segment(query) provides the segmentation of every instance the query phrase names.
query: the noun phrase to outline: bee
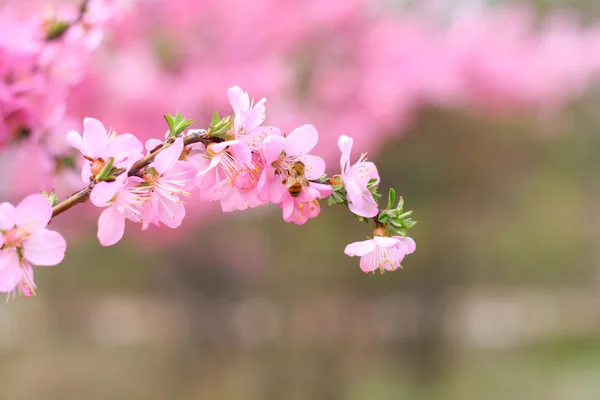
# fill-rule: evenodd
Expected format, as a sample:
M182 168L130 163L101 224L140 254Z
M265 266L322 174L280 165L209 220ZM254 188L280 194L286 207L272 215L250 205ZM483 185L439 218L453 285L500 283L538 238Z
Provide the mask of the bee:
M305 164L300 161L296 161L290 168L286 177L282 179L282 183L288 188L289 194L293 197L298 197L304 187L308 187L310 185L309 181L305 177Z

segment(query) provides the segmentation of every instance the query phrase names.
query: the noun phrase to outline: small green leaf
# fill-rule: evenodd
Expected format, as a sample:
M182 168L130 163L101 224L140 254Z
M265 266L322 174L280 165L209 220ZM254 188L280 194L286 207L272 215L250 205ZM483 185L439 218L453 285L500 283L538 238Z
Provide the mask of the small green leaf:
M110 157L104 166L101 170L96 177L97 182L98 181L104 181L113 176L113 172L114 158Z
M381 213L378 218L379 222L384 223L388 221L389 217L389 215L385 213Z
M172 138L178 137L180 134L194 122L194 120L188 119L184 117L178 110L175 116L173 116L168 114L164 115L164 117L168 125L169 129L169 137Z
M412 215L413 211L411 210L412 211L408 211L403 213L399 215L398 216L399 219L404 219Z
M393 218L389 220L390 224L394 227L401 228L403 227L402 222L402 221L395 218Z
M70 23L62 21L51 21L47 30L46 35L46 41L52 41L58 39L69 29Z
M396 208L396 209L401 210L403 209L404 204L404 200L402 196L400 196L397 207Z
M216 125L220 120L220 118L218 112L215 110L213 113L213 117L210 125L211 127Z
M395 204L396 193L394 189L392 188L389 189L388 204L387 209L392 209L394 202Z
M58 203L58 199L53 189L50 193L45 192L47 191L42 190L42 195L46 198L47 198L51 206L53 207Z

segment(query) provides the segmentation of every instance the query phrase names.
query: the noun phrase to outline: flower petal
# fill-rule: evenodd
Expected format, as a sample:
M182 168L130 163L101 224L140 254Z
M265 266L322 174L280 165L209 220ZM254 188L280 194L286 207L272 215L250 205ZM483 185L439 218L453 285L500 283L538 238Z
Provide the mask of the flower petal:
M379 211L379 206L375 203L364 199L360 207L355 204L357 203L348 202L348 206L351 212L355 214L363 217L370 218L376 216Z
M350 167L350 159L351 151L353 144L353 139L345 135L341 135L338 141L338 146L341 152L341 157L340 161L341 169L342 174L344 174L346 170Z
M301 155L298 159L302 161L305 165L305 175L307 179L317 179L321 177L325 172L326 166L325 161L321 158L316 156L310 155Z
M34 265L43 266L52 266L58 264L63 260L67 245L65 240L60 233L46 229L43 230L32 235L23 242L24 255L26 259Z
M376 246L374 240L366 240L352 243L346 246L344 253L349 256L363 256L375 250Z
M117 163L118 162L129 156L131 152L136 153L141 153L143 148L142 143L134 135L127 133L117 136L108 142L106 149L105 157L113 157Z
M11 229L15 226L16 222L16 210L14 206L9 203L5 202L0 205L0 229L5 230Z
M401 243L398 237L393 237L375 236L373 239L375 242L377 246L388 248L390 247L394 247L400 244Z
M79 133L75 131L69 131L67 134L66 139L67 143L68 143L73 147L80 151L83 154L87 156L85 143L83 139Z
M84 118L84 128L83 139L85 143L86 153L89 157L96 158L103 157L107 148L108 140L108 136L104 125L99 121L93 118Z
M318 133L315 127L307 124L294 129L285 139L285 150L287 155L292 156L296 156L309 153L314 148L318 141Z
M397 245L399 249L401 249L405 254L409 254L413 253L416 249L416 244L415 242L412 238L408 237L398 236L394 236L392 237L400 241L401 242Z
M161 146L164 142L158 139L152 138L148 140L147 140L145 144L145 148L149 154L152 150L153 150L159 146Z
M124 187L124 179L118 179L113 182L100 182L94 186L92 190L90 195L90 199L95 206L100 207L105 207L109 205L117 195L120 190Z
M124 234L125 226L125 217L117 211L115 207L108 207L101 214L98 221L98 231L97 235L100 242L103 246L110 246L120 241Z
M38 232L45 228L48 224L52 215L52 208L48 200L42 194L32 194L25 198L16 208L16 225L21 228L29 232Z
M250 107L248 94L244 92L239 86L235 86L228 89L228 97L233 110L236 115L236 120L238 114L244 114L248 112Z
M281 136L274 136L268 136L264 141L263 146L263 150L265 158L265 163L269 165L276 161L280 156L282 151L284 150L286 139Z
M23 275L23 270L21 269L18 255L14 247L0 251L0 292L11 292L17 286Z
M181 155L184 146L182 138L177 138L175 142L170 146L164 150L159 153L155 158L154 162L154 166L159 173L164 173L176 163Z
M259 102L255 104L250 112L245 119L244 123L246 130L250 131L255 129L263 123L266 117L266 108L265 104L266 102L266 98L262 98Z
M363 195L361 187L357 184L355 180L350 177L344 177L343 182L345 188L347 193L346 193L349 205L351 203L358 208L362 207L363 203Z

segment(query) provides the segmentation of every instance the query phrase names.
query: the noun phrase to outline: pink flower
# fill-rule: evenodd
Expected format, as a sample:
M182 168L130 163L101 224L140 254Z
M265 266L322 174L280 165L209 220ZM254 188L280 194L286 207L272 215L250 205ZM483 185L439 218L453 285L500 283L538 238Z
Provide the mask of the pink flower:
M237 139L244 141L247 145L254 149L260 149L263 141L267 134L259 128L266 118L265 108L266 98L261 99L258 103L254 104L250 101L248 93L244 92L240 87L236 86L228 89L228 95L230 103L234 111L234 131Z
M180 198L180 196L190 197L189 187L194 178L195 170L188 162L179 160L184 147L183 138L178 138L171 146L159 153L144 175L144 181L148 184L141 187L148 190L151 201L151 214L145 224L151 222L157 224L161 222L171 228L178 228L185 216L184 202ZM163 143L157 139L152 139L147 142L146 146L149 151Z
M376 236L369 240L352 243L345 247L345 254L349 256L357 256L361 257L360 264L361 269L366 273L373 272L379 268L382 274L385 270L392 271L397 269L405 256L414 252L416 248L414 240L409 237L397 236L390 237Z
M346 193L349 208L354 214L369 218L375 216L379 211L378 205L368 188L369 180L375 179L378 184L380 179L375 165L371 162L364 161L366 154L362 154L357 163L350 167L350 156L353 143L353 139L343 134L339 139L338 145L342 153L340 162L342 172L341 176Z
M330 186L316 183L311 183L309 187L304 187L299 195L296 197L291 196L287 187L276 179L272 184L270 188L269 198L271 202L278 204L282 208L283 218L285 222L292 222L298 225L306 223L308 219L317 217L320 212L320 203L316 200L328 197L333 191Z
M229 212L235 210L242 210L252 207L256 207L265 203L256 195L256 191L252 190L258 182L257 166L252 163L258 161L248 146L240 140L232 140L219 143L210 144L207 149L207 160L210 160L204 168L200 168L195 180L196 185L201 189L201 199L211 201L220 200L222 211Z
M126 172L117 177L116 181L112 182L101 182L95 185L90 195L90 198L93 204L99 207L107 207L101 214L98 221L98 230L97 235L100 242L103 246L110 246L120 241L124 233L126 219L139 223L143 222L147 211L146 204L150 199L148 190L139 185L145 181L137 177L127 177Z
M0 203L0 243L2 247L0 254L0 291L15 295L17 291L21 294L27 296L34 295L36 287L34 282L32 265L43 266L54 266L63 260L66 249L66 243L63 237L57 232L46 229L52 215L52 208L49 202L43 195L34 194L25 198L16 208L8 203Z
M310 218L316 217L321 211L317 199L329 196L332 192L331 187L316 183L311 183L303 188L299 196L293 197L282 181L287 178L291 169L296 162L303 162L305 169L304 177L308 180L314 180L320 178L325 171L325 163L323 159L308 154L318 142L318 133L313 125L304 125L295 129L287 136L269 136L264 143L265 168L262 173L258 187L264 193L268 188L268 199L272 202L280 205L283 211L283 217L286 222L293 222L297 224L303 224Z
M84 118L84 125L83 138L78 132L74 131L68 132L66 139L69 144L79 150L89 162L84 163L82 170L82 180L87 183L98 173L109 159L113 158L115 167L129 167L141 153L143 147L140 141L134 136L129 133L118 135L112 130L108 132L101 122L92 118Z

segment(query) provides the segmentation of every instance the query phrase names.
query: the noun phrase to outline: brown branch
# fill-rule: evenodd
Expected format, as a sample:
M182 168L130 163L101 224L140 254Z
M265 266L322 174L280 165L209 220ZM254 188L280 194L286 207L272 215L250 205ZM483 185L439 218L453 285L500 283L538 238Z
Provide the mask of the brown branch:
M53 218L68 210L78 204L87 201L89 198L90 193L96 182L91 182L88 186L80 190L61 202L54 206L52 216ZM144 168L154 161L155 157L162 151L171 146L172 142L168 141L161 146L154 150L146 156L133 164L128 173L128 176L132 176L136 175ZM196 143L202 143L207 145L213 142L213 139L204 134L200 135L195 134L184 137L184 147ZM121 175L122 171L114 175L116 176Z

